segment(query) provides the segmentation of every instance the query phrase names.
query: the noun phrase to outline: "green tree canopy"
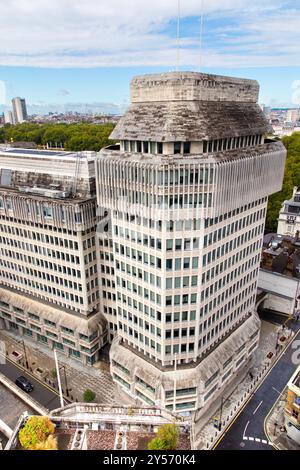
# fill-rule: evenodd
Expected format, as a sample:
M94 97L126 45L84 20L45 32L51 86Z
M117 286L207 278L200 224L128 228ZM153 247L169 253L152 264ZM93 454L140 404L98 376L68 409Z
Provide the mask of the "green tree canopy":
M294 186L300 187L300 133L294 133L288 137L283 137L282 141L287 149L287 158L282 190L270 196L268 206L266 225L266 230L270 232L276 232L277 230L278 217L281 206L284 201L291 198Z
M51 421L48 416L30 416L25 425L19 432L19 440L21 445L24 449L31 450L35 450L43 448L48 448L54 451L56 446L56 441L53 435L55 431L55 426Z
M26 122L21 124L13 125L6 125L0 129L0 142L34 142L38 145L48 145L54 147L63 145L66 150L75 151L89 150L98 151L102 148L114 142L108 139L115 125L111 123L103 124L97 124L81 123L71 124L57 123L53 124L49 123L45 124L30 123Z
M83 395L83 398L85 402L90 403L88 402L93 402L96 396L94 392L92 390L88 389L86 389Z
M179 435L178 428L175 423L170 424L166 424L159 427L156 437L148 443L148 450L171 450L176 449L177 444Z

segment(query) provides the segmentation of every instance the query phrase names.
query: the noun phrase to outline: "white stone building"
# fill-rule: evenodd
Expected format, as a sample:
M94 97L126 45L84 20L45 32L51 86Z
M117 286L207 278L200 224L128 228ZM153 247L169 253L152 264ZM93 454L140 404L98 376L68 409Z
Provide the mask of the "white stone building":
M258 345L260 322L255 310L255 299L268 195L281 189L286 152L281 142L265 140L264 134L271 132L269 126L257 103L259 87L256 81L194 73L179 72L135 77L131 85L131 107L117 125L111 136L121 143L102 150L97 158L96 171L98 204L107 218L106 237L111 234L110 250L114 260L116 295L116 315L110 317L115 337L110 352L112 377L126 392L146 403L159 405L182 413L197 410L199 415L234 381L237 374L248 368L251 357ZM99 227L99 237L104 228Z
M9 148L0 150L0 321L3 327L63 353L88 364L93 364L98 358L99 350L107 341L106 323L99 309L99 295L96 244L96 228L97 222L95 188L95 156L90 152L77 153L16 149Z
M294 187L293 194L292 198L283 202L282 207L279 213L277 233L281 235L288 235L294 237L299 237L300 233L300 192L297 187Z

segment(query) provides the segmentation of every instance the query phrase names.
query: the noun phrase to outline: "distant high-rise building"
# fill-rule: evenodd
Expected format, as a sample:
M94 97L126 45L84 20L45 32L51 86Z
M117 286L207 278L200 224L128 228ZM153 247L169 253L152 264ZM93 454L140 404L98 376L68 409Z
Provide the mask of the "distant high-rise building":
M282 143L264 137L272 130L257 103L259 87L256 81L190 72L173 72L134 78L131 87L132 105L118 123L110 137L121 143L101 150L96 162L97 197L104 217L98 227L101 261L101 299L113 339L110 352L111 370L114 381L131 395L148 404L154 404L185 413L197 410L198 417L250 368L252 356L259 343L260 322L255 309L258 275L268 196L282 188L286 151Z
M7 124L14 124L13 114L12 111L8 110L4 112L4 123Z
M12 103L14 120L15 123L21 123L27 120L28 116L27 113L26 103L24 98L16 97L12 99Z

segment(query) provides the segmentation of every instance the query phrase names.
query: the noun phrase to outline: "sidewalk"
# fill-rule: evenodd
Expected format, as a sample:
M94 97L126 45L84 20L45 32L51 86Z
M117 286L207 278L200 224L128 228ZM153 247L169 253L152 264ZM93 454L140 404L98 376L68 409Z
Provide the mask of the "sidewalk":
M124 394L118 390L111 377L108 364L104 362L98 362L97 368L87 366L58 352L57 353L60 369L61 381L64 395L67 396L65 377L67 378L67 386L70 401L83 402L83 394L86 389L91 389L96 395L94 402L115 405L131 404L132 400ZM25 338L25 349L30 371L35 377L58 391L56 374L52 373L55 371L55 364L53 352L47 348ZM25 366L24 348L22 343L22 339L17 337L6 331L0 331L0 340L5 341L6 350L8 357L12 359L11 352L16 351L23 356L19 365ZM36 370L41 369L42 371Z
M222 417L222 427L220 432L214 427L213 418L216 417L220 420L220 406L217 413L211 416L205 425L201 429L197 430L197 423L195 423L195 448L198 450L207 450L212 448L225 429L235 417L245 402L258 386L278 356L276 353L276 346L278 333L282 334L282 330L280 326L264 321L262 321L259 347L254 354L252 366L250 369L252 379L249 373L235 388L229 397L223 404ZM286 329L285 335L295 335L290 330ZM268 359L266 354L273 353L272 359Z
M267 417L265 421L265 431L269 441L271 442L276 449L281 450L300 450L300 446L295 442L287 436L284 425L284 407L286 401L284 397L280 397L275 403L271 411ZM284 395L286 396L287 392L285 390Z

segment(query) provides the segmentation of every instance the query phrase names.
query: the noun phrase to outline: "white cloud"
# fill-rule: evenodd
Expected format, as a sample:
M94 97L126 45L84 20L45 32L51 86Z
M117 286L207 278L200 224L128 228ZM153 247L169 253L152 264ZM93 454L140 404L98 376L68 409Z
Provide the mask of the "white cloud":
M177 0L108 0L0 0L1 17L0 30L0 65L15 65L45 67L81 67L154 65L174 67L176 60L176 30ZM289 9L287 0L224 0L204 0L205 19L204 24L204 66L245 66L300 65L299 43L300 39L300 9ZM182 17L196 17L193 35L190 29L182 25L181 56L182 67L187 66L196 68L199 62L199 33L194 33L200 23L199 17L201 10L201 0L181 0Z

